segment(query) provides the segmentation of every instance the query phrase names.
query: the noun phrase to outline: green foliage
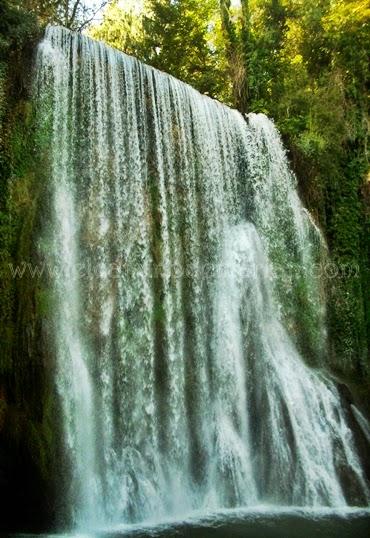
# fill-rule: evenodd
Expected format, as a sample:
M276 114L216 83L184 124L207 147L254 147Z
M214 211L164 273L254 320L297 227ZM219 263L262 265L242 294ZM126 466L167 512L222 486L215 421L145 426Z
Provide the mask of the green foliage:
M34 262L37 258L35 238L39 223L41 205L38 199L44 188L48 169L41 141L36 136L35 108L30 98L34 47L41 34L36 15L24 9L26 2L8 1L0 4L0 340L2 344L0 354L0 442L6 459L0 462L0 471L4 487L8 493L3 503L4 512L3 525L10 525L13 506L20 507L20 527L41 522L44 517L50 517L53 503L51 485L56 467L54 461L58 447L58 426L55 422L56 410L56 399L52 381L52 362L48 354L49 344L41 343L41 328L50 301L44 284L39 283L37 289L32 279L17 279L13 277L10 267L22 262ZM27 510L23 510L22 498L17 491L23 491L29 499L32 495L36 483L40 493L33 497L31 511L40 515L27 522Z
M102 40L116 49L124 51L125 53L140 57L140 51L142 47L143 33L143 11L137 7L137 3L133 0L126 2L122 5L118 0L114 0L105 11L103 20L99 25L91 27L89 31L90 36L98 40Z
M58 24L75 31L80 31L89 26L94 18L109 2L109 0L97 0L93 1L79 0L3 0L0 10L0 50L3 44L1 35L12 36L12 40L22 41L28 28L33 28L35 21L43 28L48 24ZM11 25L13 32L9 32L9 24Z
M5 62L9 60L9 55L29 44L35 43L34 42L37 31L36 17L34 13L22 9L22 4L18 1L12 1L8 0L0 4L0 61Z
M167 0L149 0L143 1L142 9L138 9L136 2L123 3L116 0L106 10L103 21L99 26L92 27L89 34L129 54L133 54L143 61L176 77L190 84L203 93L227 101L229 85L225 81L225 57L223 49L220 45L221 35L221 23L217 0L205 0L201 2L194 0L171 1Z
M369 225L363 191L368 166L367 153L368 124L366 120L367 51L370 47L370 36L367 28L370 12L367 3L361 0L306 2L292 0L281 4L281 17L276 17L277 2L256 1L256 8L252 14L255 46L247 59L250 80L249 107L253 110L261 110L274 118L288 146L294 167L299 179L299 186L306 203L325 231L331 255L339 269L347 264L358 267L357 275L328 278L329 306L329 329L332 347L329 362L335 372L346 380L369 375L370 365L367 356L369 345L369 311L367 295L368 282L369 253L364 240ZM273 47L272 66L268 65L268 50Z
M27 145L29 141L26 117L23 113L26 107L23 99L24 83L20 74L26 70L22 63L25 59L26 45L34 42L38 32L35 18L29 14L22 13L11 3L7 3L0 6L0 29L1 33L0 44L0 277L0 336L3 343L0 360L0 372L8 370L11 366L11 358L14 334L14 301L15 289L7 268L14 258L18 223L17 218L13 211L14 205L12 195L12 179L24 173L24 165L31 150Z

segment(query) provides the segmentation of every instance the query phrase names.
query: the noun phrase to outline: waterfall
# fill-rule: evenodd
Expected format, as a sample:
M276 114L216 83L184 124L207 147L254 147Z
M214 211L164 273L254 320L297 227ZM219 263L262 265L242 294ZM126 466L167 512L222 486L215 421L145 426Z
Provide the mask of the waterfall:
M369 502L369 490L346 411L336 386L323 371L326 350L325 299L319 263L327 253L321 233L300 201L280 138L272 122L263 115L249 114L246 118L179 81L105 45L58 27L49 27L36 55L36 97L41 126L50 159L50 200L45 202L49 228L41 231L40 248L54 273L51 284L55 307L52 321L57 383L63 417L66 451L72 467L71 486L67 492L75 525L82 527L147 520L154 517L261 504L312 506L342 506Z

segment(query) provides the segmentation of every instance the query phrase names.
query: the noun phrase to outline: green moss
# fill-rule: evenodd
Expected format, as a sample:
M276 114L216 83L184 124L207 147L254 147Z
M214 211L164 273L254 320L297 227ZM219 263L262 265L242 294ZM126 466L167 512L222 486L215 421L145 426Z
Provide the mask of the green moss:
M51 290L43 288L36 289L35 299L36 297L36 310L41 317L47 317L53 310L55 302L54 301L54 296Z
M313 90L299 105L301 112L307 107L304 122L287 121L284 117L285 112L277 104L278 126L283 133L285 143L288 147L294 170L298 178L301 197L323 231L328 243L330 259L335 270L333 274L327 274L326 283L328 302L328 327L330 351L322 364L348 384L369 387L370 375L370 348L369 295L367 291L370 286L369 199L366 194L366 176L368 169L366 154L366 143L367 135L363 118L362 90L354 97L350 92L351 87L361 83L353 79L352 84L343 79L343 73L334 70L322 76ZM297 117L292 107L291 118ZM357 270L345 272L348 267ZM291 98L293 108L295 99Z
M54 384L53 362L48 350L51 346L43 329L52 305L52 297L45 279L31 278L28 273L15 277L11 270L29 263L33 266L40 262L37 246L42 206L39 199L45 195L48 165L45 133L40 131L31 94L32 67L34 46L40 31L27 15L22 23L17 14L7 14L6 42L0 42L0 271L0 340L2 344L0 352L0 441L6 449L6 462L0 462L0 471L9 492L5 505L5 512L10 514L16 505L19 515L18 524L33 528L42 521L53 517L53 485L61 479L54 476L62 467L55 464L59 448L58 401ZM24 502L21 491L30 493L24 497L34 499L30 505ZM13 16L17 24L16 30L12 25ZM0 17L0 31L5 19Z

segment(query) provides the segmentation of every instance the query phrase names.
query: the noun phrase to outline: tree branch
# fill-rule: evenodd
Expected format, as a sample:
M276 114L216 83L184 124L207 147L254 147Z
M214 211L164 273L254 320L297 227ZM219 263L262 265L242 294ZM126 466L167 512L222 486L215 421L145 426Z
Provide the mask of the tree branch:
M105 0L105 1L101 3L99 7L94 11L90 18L85 21L78 27L77 31L80 32L93 21L98 12L102 9L108 4L110 0Z
M76 0L74 4L73 9L71 15L68 20L68 27L70 27L73 23L75 19L77 12L79 6L81 2L81 0Z

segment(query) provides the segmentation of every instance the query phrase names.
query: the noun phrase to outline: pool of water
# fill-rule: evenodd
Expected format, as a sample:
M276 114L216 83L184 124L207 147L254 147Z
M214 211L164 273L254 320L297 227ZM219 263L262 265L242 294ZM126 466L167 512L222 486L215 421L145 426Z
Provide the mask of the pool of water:
M284 509L274 508L262 508L229 510L205 515L194 513L190 516L182 519L162 521L152 521L145 524L124 525L65 534L37 535L42 537L67 538L147 538L151 537L156 538L184 537L189 538L366 538L370 538L370 509L353 508L349 509L316 509L298 508ZM22 534L19 538L35 536Z

